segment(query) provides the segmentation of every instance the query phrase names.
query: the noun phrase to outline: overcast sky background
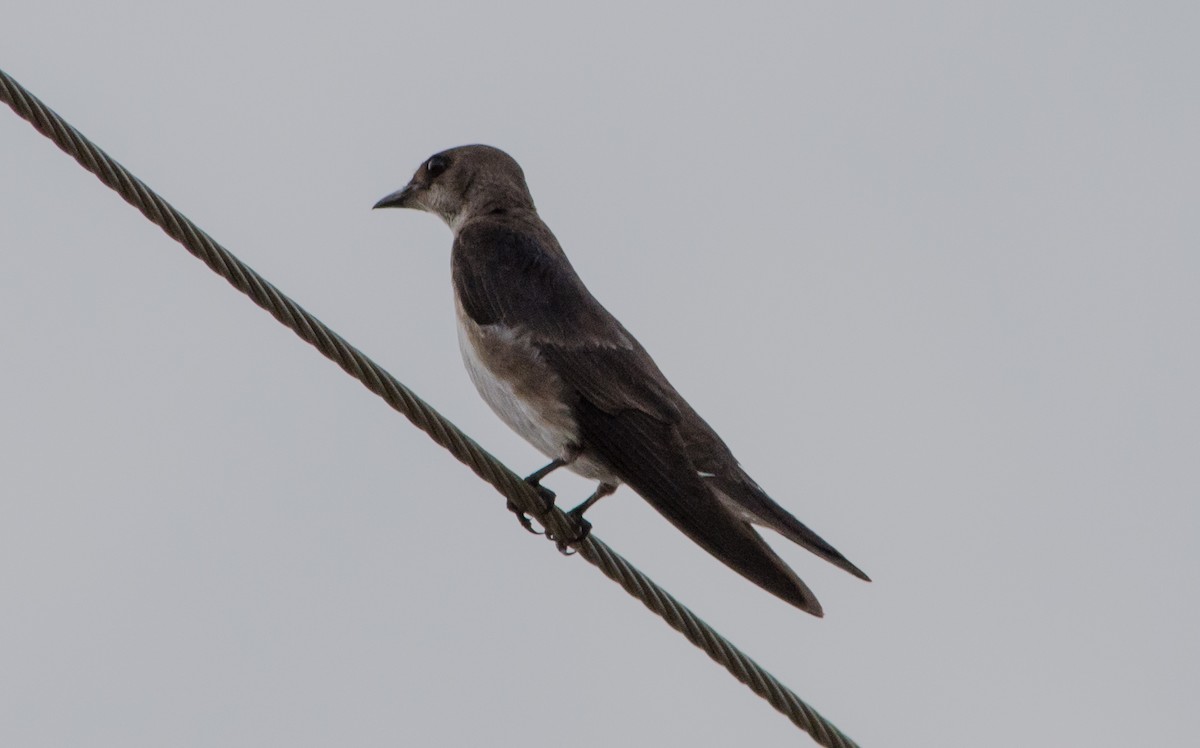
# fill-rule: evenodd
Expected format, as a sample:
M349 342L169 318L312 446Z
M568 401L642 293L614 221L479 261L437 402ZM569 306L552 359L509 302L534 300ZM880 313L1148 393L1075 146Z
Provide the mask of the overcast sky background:
M710 559L625 488L590 512L598 533L865 746L1192 746L1200 673L1200 394L1200 53L1196 3L782 3L726 8L611 3L585 10L556 4L344 3L301 10L293 3L15 3L0 22L0 65L248 263L395 374L520 473L544 462L479 400L458 360L449 279L449 230L428 214L368 210L435 150L476 141L503 147L523 164L539 208L593 292L633 331L763 486L876 579L867 585L775 537L775 544L825 604L823 621L799 613ZM812 741L588 565L521 531L497 494L367 391L228 286L7 109L0 130L0 746L807 745ZM559 473L547 483L574 504L591 486Z

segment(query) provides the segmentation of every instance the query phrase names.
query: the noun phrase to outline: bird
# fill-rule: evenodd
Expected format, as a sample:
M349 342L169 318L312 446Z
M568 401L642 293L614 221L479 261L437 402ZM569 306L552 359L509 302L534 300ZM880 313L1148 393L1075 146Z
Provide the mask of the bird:
M752 527L765 526L863 581L871 581L866 574L774 500L742 468L727 445L675 389L640 343L588 290L536 208L521 166L503 150L485 145L466 145L438 152L422 162L407 185L379 200L373 208L411 208L439 216L452 230L451 266L459 345L464 363L477 391L502 421L552 461L526 479L536 487L551 472L563 467L599 483L595 492L567 514L579 523L580 537L558 540L579 543L590 528L583 512L623 484L629 486L685 535L736 572L798 609L821 618L824 610L810 589ZM528 530L530 521L510 503Z

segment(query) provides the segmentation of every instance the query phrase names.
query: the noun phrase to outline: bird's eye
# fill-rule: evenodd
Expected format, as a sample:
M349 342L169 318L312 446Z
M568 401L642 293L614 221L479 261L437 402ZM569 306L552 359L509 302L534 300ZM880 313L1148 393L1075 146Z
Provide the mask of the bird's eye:
M449 165L449 161L446 157L439 155L435 155L428 160L426 164L426 169L428 174L431 178L435 178L445 171Z

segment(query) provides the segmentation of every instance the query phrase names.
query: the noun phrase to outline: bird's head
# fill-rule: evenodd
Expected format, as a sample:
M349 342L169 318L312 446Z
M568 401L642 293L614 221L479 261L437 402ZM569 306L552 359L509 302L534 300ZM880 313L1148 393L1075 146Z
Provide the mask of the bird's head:
M418 209L438 215L456 232L469 219L482 215L524 209L533 211L534 205L521 168L514 159L501 150L486 145L467 145L446 150L432 156L422 163L406 186L375 203L374 208L394 207Z

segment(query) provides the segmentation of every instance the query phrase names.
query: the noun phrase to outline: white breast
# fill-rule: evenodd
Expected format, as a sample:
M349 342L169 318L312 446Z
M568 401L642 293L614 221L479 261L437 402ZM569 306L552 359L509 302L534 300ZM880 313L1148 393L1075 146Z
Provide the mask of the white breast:
M500 325L479 325L469 318L458 303L458 337L465 366L479 393L497 415L512 429L546 456L566 462L568 469L582 476L614 485L622 483L610 470L586 450L580 452L579 430L558 375L542 361L537 349L526 340Z
M463 360L470 377L482 397L499 417L512 429L551 459L569 459L572 445L576 443L576 428L568 407L552 394L553 390L545 372L536 371L534 353L530 347L496 326L478 326L460 313L458 335ZM516 359L528 358L529 366L514 365ZM494 368L488 364L499 358L506 359L500 366ZM533 392L540 384L545 390L541 397ZM503 368L504 377L496 368Z

